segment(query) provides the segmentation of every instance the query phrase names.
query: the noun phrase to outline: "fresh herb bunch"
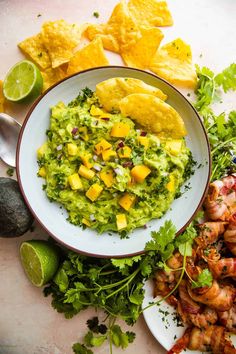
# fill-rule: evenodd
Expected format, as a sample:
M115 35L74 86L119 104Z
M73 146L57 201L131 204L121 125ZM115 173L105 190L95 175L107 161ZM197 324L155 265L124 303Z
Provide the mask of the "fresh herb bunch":
M203 122L207 132L211 148L212 164L212 171L211 180L219 179L228 174L236 172L236 111L232 111L228 114L224 113L224 112L219 115L215 115L212 108L212 104L220 100L220 88L227 92L230 90L236 90L236 64L232 64L216 76L210 69L204 67L200 69L199 66L196 66L198 78L198 85L196 91L197 101L196 99L195 107L203 118Z

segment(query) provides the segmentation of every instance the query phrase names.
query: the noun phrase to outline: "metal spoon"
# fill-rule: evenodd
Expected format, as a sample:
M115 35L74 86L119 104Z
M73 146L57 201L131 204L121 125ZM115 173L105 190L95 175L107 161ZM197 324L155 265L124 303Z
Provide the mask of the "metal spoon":
M10 166L15 167L16 165L16 159L15 159L17 143L19 134L21 128L21 124L16 121L15 119L8 115L4 113L0 113L0 159Z

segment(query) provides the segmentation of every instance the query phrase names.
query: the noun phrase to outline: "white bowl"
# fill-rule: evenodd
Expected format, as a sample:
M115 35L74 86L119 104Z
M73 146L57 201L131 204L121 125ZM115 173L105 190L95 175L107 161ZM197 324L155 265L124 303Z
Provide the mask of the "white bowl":
M74 250L91 256L104 257L126 257L144 252L145 243L150 239L151 231L157 230L164 224L165 220L172 220L179 233L188 225L201 205L208 187L211 167L210 158L210 150L207 136L200 118L194 108L181 93L165 81L152 74L136 69L124 67L111 66L92 69L74 75L62 81L51 88L34 103L26 117L19 137L17 149L17 177L23 195L34 216L38 221L57 241ZM42 145L46 138L45 133L49 126L50 108L60 101L67 103L76 97L81 89L88 87L94 91L96 84L112 77L130 77L142 80L148 84L158 87L167 94L168 98L167 102L177 110L184 120L188 133L186 139L187 145L192 152L194 160L197 162L194 175L185 183L191 186L177 199L173 203L170 210L160 219L156 219L149 222L146 229L140 228L131 233L128 239L120 239L119 235L105 233L99 236L96 231L88 229L85 230L68 222L66 210L61 209L57 203L51 203L42 189L43 180L37 177L38 166L36 155L37 148ZM182 190L185 190L183 185Z

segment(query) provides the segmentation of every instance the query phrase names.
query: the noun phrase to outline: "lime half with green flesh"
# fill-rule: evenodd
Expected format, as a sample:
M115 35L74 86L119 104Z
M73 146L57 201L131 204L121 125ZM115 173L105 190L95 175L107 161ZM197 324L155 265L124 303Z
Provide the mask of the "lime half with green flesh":
M40 287L46 284L52 279L56 272L59 266L59 253L57 248L53 245L43 240L32 240L30 241L25 241L21 244L20 249L20 256L22 265L27 276L34 286Z
M43 83L43 79L40 71L35 64L28 60L24 60L17 63L10 69L5 78L3 84L3 93L6 99L12 102L21 103L28 103L32 101L40 95L42 91Z

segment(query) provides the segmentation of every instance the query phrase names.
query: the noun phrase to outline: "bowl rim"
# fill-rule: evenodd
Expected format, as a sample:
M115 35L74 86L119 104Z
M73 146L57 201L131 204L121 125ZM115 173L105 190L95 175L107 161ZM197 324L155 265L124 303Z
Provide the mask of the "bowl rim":
M122 255L104 255L92 253L80 250L79 249L69 245L65 242L61 240L54 234L50 231L48 229L35 213L28 200L23 187L20 174L19 161L20 150L21 142L24 130L31 115L35 108L48 92L54 89L54 88L72 77L77 76L84 73L89 72L96 70L107 69L123 69L129 71L137 71L148 75L158 79L166 84L179 94L195 113L199 121L205 136L206 141L207 145L208 155L208 173L207 180L204 191L200 200L194 212L189 220L181 227L176 234L177 235L181 234L191 222L201 207L207 194L212 170L212 165L211 152L209 140L207 133L201 118L199 114L191 102L174 86L164 79L153 73L140 69L131 67L127 67L120 65L110 65L108 66L101 66L88 69L75 73L57 82L46 90L34 101L26 115L21 128L18 138L16 150L16 174L21 193L24 199L27 206L32 214L34 218L47 233L57 242L68 249L81 254L89 257L104 258L121 258L132 257L138 255L144 254L145 250L140 251L126 254Z

